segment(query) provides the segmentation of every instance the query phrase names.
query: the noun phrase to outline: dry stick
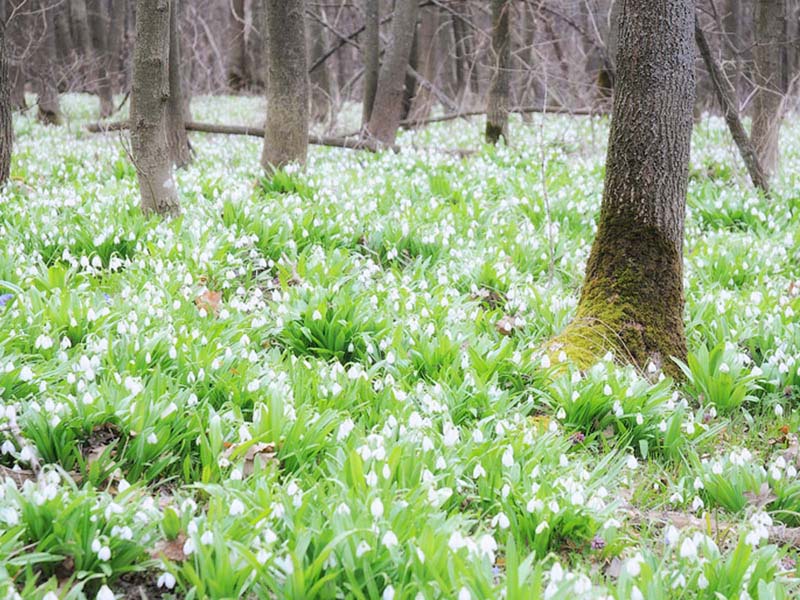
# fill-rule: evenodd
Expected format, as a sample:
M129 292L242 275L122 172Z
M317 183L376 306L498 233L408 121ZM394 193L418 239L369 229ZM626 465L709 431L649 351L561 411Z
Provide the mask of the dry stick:
M397 145L384 145L365 139L350 139L343 137L317 136L309 135L309 144L356 150L362 150L373 152L388 150L399 152L401 148ZM264 127L223 125L195 122L186 122L185 127L187 131L217 134L250 136L264 138ZM86 130L93 133L101 133L129 129L129 122L119 121L110 123L90 123L85 126ZM473 149L450 149L430 148L431 151L451 154L461 157L469 156L476 153ZM414 148L418 150L426 150L426 148Z
M692 528L707 532L711 526L715 534L735 529L735 524L719 520L715 517L701 518L675 511L644 511L631 508L627 510L632 522L639 524L647 524L655 522L672 525L678 529ZM772 543L800 548L800 528L796 527L781 526L767 526L768 540Z
M703 30L700 25L699 21L696 17L695 24L695 37L700 53L709 72L711 80L730 132L740 152L754 186L769 197L770 191L769 182L751 140L742 124L735 100L735 93L730 83L725 77L711 52Z
M525 113L565 114L573 116L595 116L607 114L607 111L592 109L578 109L572 110L561 107L537 106L530 106L526 107L511 108L508 112L521 114ZM406 120L400 124L414 127L418 127L430 124L483 115L487 112L484 110L474 110L472 111L465 111L419 120Z

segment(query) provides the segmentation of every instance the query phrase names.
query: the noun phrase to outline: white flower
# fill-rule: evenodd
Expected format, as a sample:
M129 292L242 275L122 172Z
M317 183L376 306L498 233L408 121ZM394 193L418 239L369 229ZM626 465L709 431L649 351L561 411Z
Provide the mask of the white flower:
M157 585L159 588L164 587L168 589L172 589L176 586L176 581L175 576L168 572L165 572L160 575L157 581Z
M207 530L202 535L200 539L201 543L204 545L209 545L213 543L214 537L212 532Z
M473 470L473 471L472 475L473 479L477 479L481 477L486 475L486 471L485 470L480 463L478 463Z
M188 538L185 542L182 549L184 555L188 556L192 554L195 550L195 546L194 542L192 538Z
M384 508L383 504L380 499L376 498L372 502L370 506L370 511L374 519L379 519L383 516L384 512Z
M666 543L671 546L678 542L679 537L679 533L678 529L674 526L670 524L666 528L664 534Z
M33 372L29 366L25 365L20 369L19 378L24 382L28 382L32 380L34 375Z
M315 310L312 315L312 319L315 321L323 319L322 318L322 316L319 310Z
M491 523L493 527L498 526L503 530L508 528L510 524L509 518L507 516L504 512L500 512L492 519Z
M708 579L706 577L703 573L701 573L698 579L697 584L698 588L702 590L704 590L708 587L709 583Z
M115 596L111 589L107 585L103 585L99 590L96 597L96 600L114 600Z
M231 516L235 516L243 514L245 507L242 501L236 498L231 502L229 509L229 513Z
M398 539L396 535L390 530L383 535L382 540L382 544L387 548L395 547L398 543Z
M504 467L511 468L514 464L514 455L512 446L507 446L503 454L502 459L502 463Z
M448 547L454 552L456 552L467 545L467 542L460 532L456 530L451 535L448 542Z
M627 457L626 461L626 465L628 469L634 470L638 468L639 464L635 456L631 454Z
M347 438L352 431L354 429L355 425L352 419L347 418L340 424L337 435L337 441L342 441Z
M356 557L359 558L371 550L370 546L367 542L362 540L358 545L356 549Z
M382 596L381 595L382 600L393 600L395 596L395 590L393 586L392 585L388 585L384 590Z
M784 410L781 404L776 404L774 408L774 412L776 416L780 417L784 415Z
M644 561L641 553L637 553L626 561L625 566L627 573L633 577L637 577L641 571L641 565Z
M462 587L459 591L458 598L458 600L471 600L472 596L468 589L466 587Z
M694 541L690 538L685 538L680 547L679 554L681 558L694 559L697 557L697 547Z

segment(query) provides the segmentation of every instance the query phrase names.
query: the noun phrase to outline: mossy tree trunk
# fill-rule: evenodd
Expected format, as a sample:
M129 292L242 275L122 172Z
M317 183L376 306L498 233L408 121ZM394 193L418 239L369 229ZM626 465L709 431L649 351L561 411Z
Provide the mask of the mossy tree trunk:
M166 127L166 110L170 92L169 73L170 24L172 0L136 0L136 38L135 42L130 117L132 156L138 177L142 209L145 214L155 213L171 217L180 214L178 195L173 178L173 165Z
M181 41L179 25L180 10L179 5L182 0L171 0L169 32L169 59L168 63L169 95L166 107L166 129L169 143L170 153L174 165L179 168L183 168L192 162L191 148L185 126L185 122L191 120L188 111L188 104L185 100L186 93L181 75Z
M397 0L392 25L392 38L380 70L375 100L367 129L368 135L381 144L388 146L394 144L402 116L405 85L405 75L409 62L416 30L418 7L418 0Z
M785 0L757 0L755 8L755 62L754 75L756 89L753 100L753 117L751 137L767 175L771 177L777 171L779 160L779 137L782 118L783 92L781 84L782 72L782 46L784 27L783 23L786 7Z
M364 0L365 24L365 37L363 45L364 57L364 85L362 119L362 127L366 128L370 120L376 95L380 68L380 44L379 33L380 23L379 0Z
M694 0L621 0L617 75L603 199L596 237L589 257L583 288L575 319L560 336L549 344L549 350L557 354L563 351L581 366L587 366L610 350L619 358L644 368L651 363L671 374L678 374L671 357L686 358L686 344L682 314L684 306L682 273L684 222L695 88L694 61Z
M0 189L4 185L10 174L10 167L13 144L13 128L11 112L8 60L6 48L6 15L0 13Z
M309 119L309 89L305 32L305 0L267 0L267 37L269 53L269 71L267 91L267 114L265 136L261 162L267 172L282 168L291 163L304 164L307 158Z
M509 102L510 90L510 72L511 48L509 26L511 4L510 0L492 0L492 60L494 68L487 104L486 141L494 145L502 138L508 143Z

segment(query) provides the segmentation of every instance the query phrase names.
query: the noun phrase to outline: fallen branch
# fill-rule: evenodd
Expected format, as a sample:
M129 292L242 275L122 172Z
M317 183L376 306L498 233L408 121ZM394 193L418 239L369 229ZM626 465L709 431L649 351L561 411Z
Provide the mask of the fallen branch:
M607 111L596 109L578 109L572 110L559 107L530 106L510 109L510 113L525 114L534 113L555 114L577 116L595 116L608 114ZM431 124L472 117L486 115L486 110L473 110L447 114L441 116L415 120L409 119L401 122L401 126L415 128Z
M703 30L700 25L699 21L696 17L695 24L695 36L697 44L709 74L719 103L732 137L738 148L754 186L762 191L765 195L769 196L770 192L769 182L754 146L742 124L735 98L735 92L732 86L725 76L712 54Z
M372 152L384 150L400 151L397 145L383 146L373 141L360 139L350 139L343 137L319 136L309 135L309 144L357 150L366 150ZM262 138L264 137L264 128L252 126L222 125L189 121L184 124L187 131L215 134L248 136ZM125 130L129 128L128 122L122 121L107 123L91 123L86 126L87 131L94 133L101 133Z
M627 511L633 523L644 524L656 522L682 529L692 528L709 533L710 527L715 536L728 531L735 531L738 525L734 523L720 520L707 514L705 518L700 518L677 511L641 511L630 507ZM771 526L767 528L769 542L780 545L788 545L793 547L800 548L800 528L781 525L779 526Z

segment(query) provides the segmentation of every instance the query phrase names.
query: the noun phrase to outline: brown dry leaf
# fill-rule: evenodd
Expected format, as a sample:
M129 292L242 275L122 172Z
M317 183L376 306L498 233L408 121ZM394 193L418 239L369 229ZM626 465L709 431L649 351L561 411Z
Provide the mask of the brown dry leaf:
M215 317L219 315L221 300L222 302L222 293L207 290L195 299L195 304L199 310L205 310L206 314L215 316Z
M174 540L159 540L151 553L151 557L155 559L166 558L166 559L178 562L185 560L188 556L183 552L183 547L186 541L186 535L181 531Z
M243 459L242 473L245 477L253 474L255 470L255 464L257 460L262 468L269 462L277 463L275 443L270 443L261 442L259 443L251 444L242 455L241 450L242 444L233 444L226 448L222 457L232 462L235 460Z
M0 465L0 482L8 478L12 479L19 488L27 481L35 482L38 479L33 471L25 469L13 469Z
M511 336L515 330L522 326L522 319L515 315L505 315L495 323L495 327L500 334L506 336Z

